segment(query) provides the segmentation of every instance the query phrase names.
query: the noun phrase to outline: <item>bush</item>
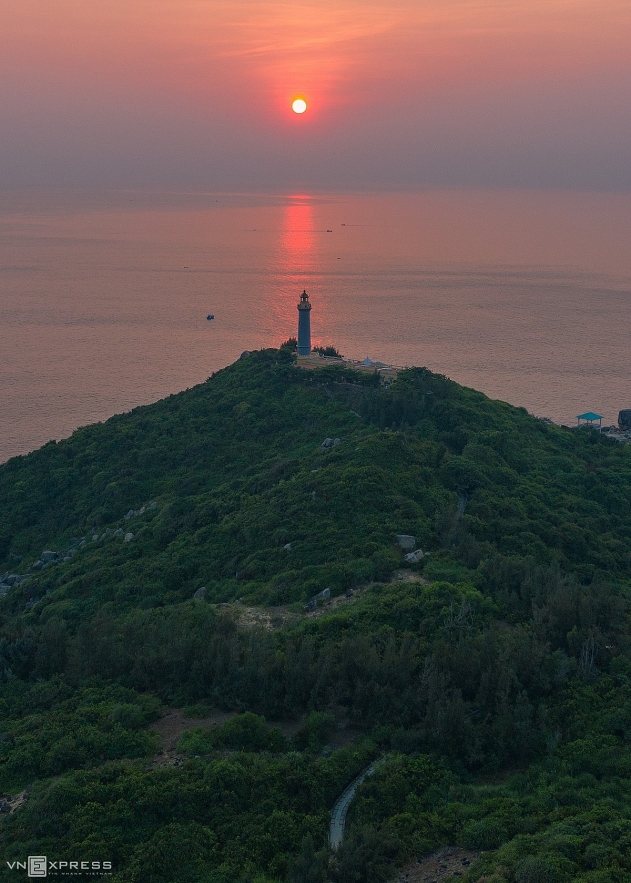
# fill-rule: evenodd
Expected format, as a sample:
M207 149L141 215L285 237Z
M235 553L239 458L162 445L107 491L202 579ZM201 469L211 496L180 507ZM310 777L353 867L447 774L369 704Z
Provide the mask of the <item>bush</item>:
M264 751L281 752L286 749L286 741L280 729L268 727L264 718L249 712L235 716L216 729L210 730L200 727L194 728L184 733L178 744L178 749L189 755L203 755L219 749L228 749L252 752Z
M332 713L312 712L307 718L303 719L301 726L292 739L294 746L299 750L309 750L314 752L318 751L328 742L335 725L335 719Z
M557 883L561 879L557 870L548 857L544 855L538 856L530 856L518 864L515 870L515 877L516 883Z

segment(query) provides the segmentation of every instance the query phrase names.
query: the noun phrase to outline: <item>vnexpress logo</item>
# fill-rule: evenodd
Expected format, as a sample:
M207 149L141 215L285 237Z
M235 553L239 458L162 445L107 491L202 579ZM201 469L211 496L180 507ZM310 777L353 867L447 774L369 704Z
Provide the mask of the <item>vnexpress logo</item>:
M96 860L88 861L48 860L47 856L29 856L27 861L7 861L7 865L10 870L20 870L27 871L28 878L52 878L58 876L112 876L112 862Z
M28 877L32 878L43 877L47 877L47 856L28 856Z

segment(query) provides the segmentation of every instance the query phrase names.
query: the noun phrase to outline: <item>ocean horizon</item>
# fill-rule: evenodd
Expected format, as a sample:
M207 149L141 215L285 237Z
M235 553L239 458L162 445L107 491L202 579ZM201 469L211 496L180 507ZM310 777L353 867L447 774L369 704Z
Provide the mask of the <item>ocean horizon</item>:
M275 346L296 333L298 298L304 288L310 293L313 344L334 345L347 357L424 367L558 423L575 424L577 414L595 410L613 424L620 409L631 407L628 368L629 312L631 297L631 196L626 194L521 191L447 190L395 194L293 193L289 194L151 193L133 191L4 193L0 195L0 286L0 389L3 419L0 424L0 462L71 434L75 429L199 383L247 350Z

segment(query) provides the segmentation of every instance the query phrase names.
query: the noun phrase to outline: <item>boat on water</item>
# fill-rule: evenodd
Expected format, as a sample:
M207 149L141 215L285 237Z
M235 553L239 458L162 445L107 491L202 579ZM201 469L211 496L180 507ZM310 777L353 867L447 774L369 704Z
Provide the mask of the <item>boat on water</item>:
M207 320L213 320L214 318L214 314L208 314L207 316Z

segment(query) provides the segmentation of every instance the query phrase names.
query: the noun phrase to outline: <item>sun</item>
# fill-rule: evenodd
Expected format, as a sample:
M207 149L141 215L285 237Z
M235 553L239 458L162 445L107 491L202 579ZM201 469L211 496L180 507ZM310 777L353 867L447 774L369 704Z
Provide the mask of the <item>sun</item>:
M292 107L293 111L297 114L303 114L307 108L307 104L305 100L301 98L296 98L292 103Z

